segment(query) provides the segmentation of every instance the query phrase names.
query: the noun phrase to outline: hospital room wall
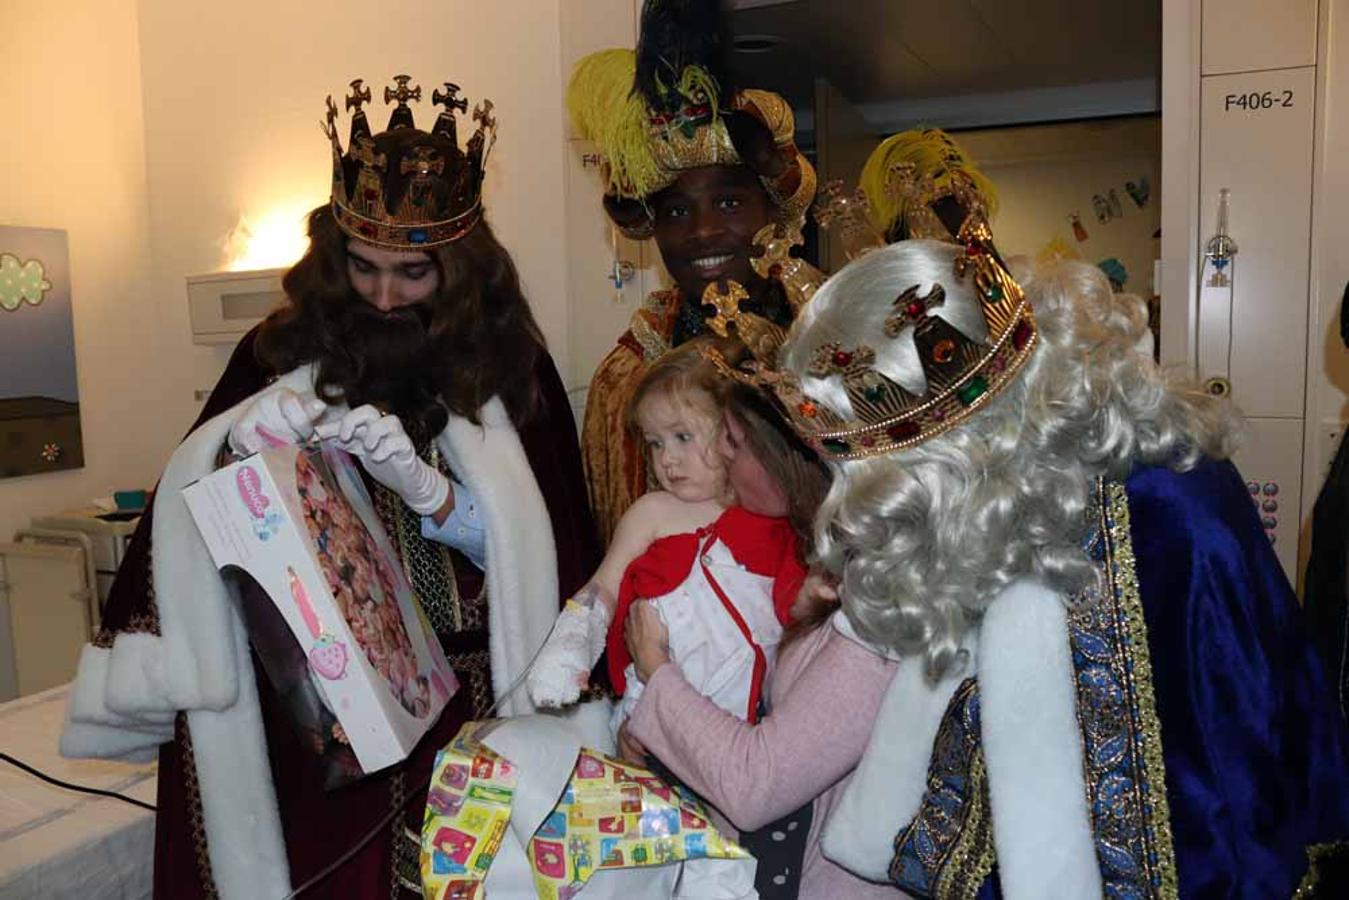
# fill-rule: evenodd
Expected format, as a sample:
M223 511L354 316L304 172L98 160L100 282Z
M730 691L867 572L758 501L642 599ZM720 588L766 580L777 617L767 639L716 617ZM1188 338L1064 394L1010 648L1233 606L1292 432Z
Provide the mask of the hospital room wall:
M136 403L148 386L162 383L154 302L149 287L150 253L136 0L4 0L4 52L0 54L0 134L0 224L65 229L68 233L72 280L72 300L85 464L84 468L0 480L0 540L6 540L33 515L87 504L88 498L151 480L163 461L163 441L155 436L155 406Z
M454 79L473 102L485 96L494 102L501 126L487 181L488 218L518 264L526 290L561 371L568 369L563 193L564 149L557 0L507 0L489 5L470 2L329 3L318 16L312 3L244 1L226 5L143 0L7 0L5 21L6 53L0 55L0 107L21 139L0 142L0 223L65 228L70 232L76 338L86 462L84 469L0 481L0 540L38 514L79 506L116 488L150 485L201 405L194 392L211 387L229 351L191 344L184 277L223 268L225 238L243 215L255 221L278 209L300 212L327 198L328 149L318 126L327 93L340 98L350 78L365 77L377 95L392 76L406 71L424 86L423 118L433 86ZM384 106L377 97L372 118L381 128Z
M332 2L319 6L294 0L241 0L227 5L164 0L5 0L5 52L0 55L0 102L8 140L0 142L0 223L69 230L77 358L86 466L77 470L0 481L0 541L35 516L81 506L116 489L152 485L226 361L229 349L192 345L184 277L223 269L226 237L243 215L255 222L279 210L300 214L328 198L329 150L318 125L329 93L340 103L351 78L366 78L376 98L371 121L383 128L382 87L406 72L425 89L417 120L428 123L431 89L455 80L472 102L490 97L501 125L485 188L489 220L518 265L526 292L561 372L568 372L567 260L565 242L561 29L558 0ZM8 653L9 641L0 633L0 655Z
M430 93L447 81L456 82L471 105L487 97L494 103L500 131L488 168L485 202L488 220L517 263L527 296L561 371L567 371L566 265L562 184L564 172L559 0L438 0L393 0L377 3L338 0L320 5L292 0L240 0L227 4L183 3L178 0L140 0L139 9L152 258L151 284L165 349L163 371L172 373L157 422L159 446L169 450L201 406L193 393L212 386L229 350L191 345L184 277L219 270L225 262L222 244L243 215L255 222L279 211L294 222L329 197L329 148L319 127L327 94L341 107L351 79L364 78L375 97L369 109L372 126L382 130L388 113L381 94L396 74L409 74L424 92L413 112L424 128L434 121ZM338 123L345 144L348 121L345 112ZM461 141L471 125L461 118Z

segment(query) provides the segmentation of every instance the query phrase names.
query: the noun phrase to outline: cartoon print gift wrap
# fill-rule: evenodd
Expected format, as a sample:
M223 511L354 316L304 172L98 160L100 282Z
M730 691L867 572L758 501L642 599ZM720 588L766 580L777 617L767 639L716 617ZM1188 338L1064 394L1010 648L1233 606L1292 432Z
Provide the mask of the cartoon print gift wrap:
M579 894L596 870L642 868L698 859L747 859L748 853L714 829L702 804L684 789L667 785L650 772L589 749L581 749L560 800L529 840L526 853L540 900L569 900ZM502 840L513 840L507 829L518 773L511 763L474 738L471 722L439 753L433 773L422 832L421 867L425 897L437 900L481 900L489 867L502 848Z

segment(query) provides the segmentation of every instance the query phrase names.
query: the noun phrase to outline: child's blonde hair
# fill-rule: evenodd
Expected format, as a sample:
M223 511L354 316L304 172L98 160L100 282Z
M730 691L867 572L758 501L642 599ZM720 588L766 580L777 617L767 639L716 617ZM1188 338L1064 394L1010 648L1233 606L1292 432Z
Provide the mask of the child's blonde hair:
M715 339L697 338L669 351L657 359L643 376L628 401L625 411L625 424L630 430L640 431L639 415L642 405L648 400L660 397L667 399L677 406L688 407L705 416L713 423L716 435L722 427L722 378L713 364L703 354L703 350L717 345Z

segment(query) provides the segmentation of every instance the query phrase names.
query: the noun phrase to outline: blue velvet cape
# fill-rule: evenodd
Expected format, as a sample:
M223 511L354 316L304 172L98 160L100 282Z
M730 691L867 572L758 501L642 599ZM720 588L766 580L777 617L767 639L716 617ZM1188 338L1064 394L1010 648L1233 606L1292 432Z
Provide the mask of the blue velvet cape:
M1305 633L1301 610L1269 543L1244 483L1229 462L1205 461L1188 474L1155 467L1137 469L1124 485L1103 485L1090 551L1107 577L1108 589L1089 613L1073 612L1069 620L1089 797L1106 897L1288 898L1302 885L1306 896L1349 897L1333 865L1349 834L1349 746L1321 665ZM897 837L892 877L914 896L1000 898L979 740L977 689L961 689L951 704L934 753L927 794L917 819Z

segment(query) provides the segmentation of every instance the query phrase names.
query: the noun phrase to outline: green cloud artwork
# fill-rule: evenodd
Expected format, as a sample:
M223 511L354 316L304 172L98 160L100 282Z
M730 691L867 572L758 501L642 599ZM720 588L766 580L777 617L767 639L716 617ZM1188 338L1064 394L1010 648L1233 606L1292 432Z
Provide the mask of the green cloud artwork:
M0 308L9 311L17 310L24 301L33 306L39 305L47 292L51 290L52 284L45 279L44 267L40 261L33 259L21 264L18 258L8 253L0 253Z

